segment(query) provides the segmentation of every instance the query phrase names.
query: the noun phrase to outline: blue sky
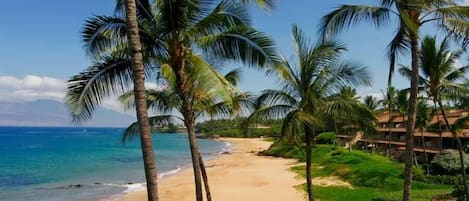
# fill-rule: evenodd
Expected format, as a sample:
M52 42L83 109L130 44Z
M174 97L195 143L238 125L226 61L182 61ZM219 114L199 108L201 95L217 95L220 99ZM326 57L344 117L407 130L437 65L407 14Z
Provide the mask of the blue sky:
M80 31L85 20L94 14L113 14L114 0L91 0L69 1L58 0L26 1L5 1L0 8L1 17L0 22L0 79L0 95L5 98L29 99L42 98L60 99L65 80L87 67L90 61L85 54L81 41ZM277 8L269 13L253 8L252 14L255 27L271 35L276 42L281 52L288 58L292 56L291 27L293 23L298 24L314 42L317 37L319 19L325 14L341 4L372 4L376 2L371 0L323 0L319 1L303 0L279 0ZM343 57L369 66L373 79L373 86L369 88L359 88L359 95L365 95L370 93L379 94L386 84L388 66L385 56L385 48L393 33L391 28L379 30L379 31L368 25L361 25L345 32L340 35L340 40L348 45L349 52ZM277 86L275 79L265 77L262 71L245 68L240 88L247 91L259 91L266 88L273 88ZM401 78L397 77L394 82L399 88L408 87L408 82ZM52 88L57 90L48 95L41 95L42 92L49 92ZM434 30L427 27L424 31L434 34ZM405 59L401 61L405 64L409 62Z

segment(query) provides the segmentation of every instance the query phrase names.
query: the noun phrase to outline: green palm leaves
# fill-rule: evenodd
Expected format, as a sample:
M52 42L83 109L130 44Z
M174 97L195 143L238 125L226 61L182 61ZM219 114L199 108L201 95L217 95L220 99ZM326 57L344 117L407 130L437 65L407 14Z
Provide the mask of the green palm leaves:
M339 110L352 107L355 103L359 104L359 101L353 98L345 100L334 95L347 86L356 86L369 83L370 78L367 70L365 66L355 63L340 61L340 56L345 50L345 46L339 43L330 41L313 44L305 37L303 33L297 26L293 26L292 31L295 48L295 61L291 62L283 58L275 67L270 70L270 74L276 74L283 84L281 89L264 90L254 103L256 109L247 119L248 122L254 122L260 120L283 118L281 133L282 137L288 135L288 139L296 138L298 139L302 130L305 134L307 165L306 169L308 196L309 200L314 200L310 175L311 159L311 141L315 134L315 130L322 126L322 120L329 115L334 114L338 114ZM368 109L361 107L372 116Z
M294 26L292 30L296 52L296 61L293 63L284 59L270 72L277 74L282 82L282 89L278 90L265 90L256 101L264 105L258 109L248 118L252 120L268 118L276 118L287 117L284 121L284 130L291 125L299 125L306 124L312 127L318 127L319 113L324 112L322 107L328 98L339 92L345 86L356 86L370 83L370 77L365 66L355 63L340 61L340 55L345 51L345 47L341 44L336 42L330 42L311 44L298 27Z
M391 0L381 0L378 5L343 5L323 17L321 21L320 28L321 35L325 39L330 39L342 31L363 22L371 24L378 28L384 27L390 24L394 18L397 22L396 33L388 46L388 56L390 64L390 72L394 72L394 66L399 55L403 54L407 54L410 47L410 33L419 34L418 31L421 26L428 23L433 23L438 28L454 39L458 40L464 44L468 43L469 24L467 20L469 16L469 6L460 6L452 1ZM392 78L390 73L389 81Z
M137 9L142 47L142 52L145 62L147 77L153 76L155 71L165 65L174 66L175 59L183 59L189 62L198 62L199 67L207 66L208 64L196 59L198 54L203 53L217 59L241 61L250 66L264 66L278 60L272 40L263 33L257 31L250 27L249 16L245 5L226 0L222 1L196 1L192 0L170 1L154 0L156 1L138 0ZM126 34L128 29L123 16L123 1L118 1L115 16L93 16L86 21L82 34L84 45L87 51L94 59L95 64L69 80L66 101L70 108L74 120L78 122L89 119L94 110L104 99L112 94L120 94L131 87L130 57ZM172 57L181 46L184 50L184 58L178 58ZM262 5L269 7L273 6L273 1L259 1ZM206 67L204 73L208 72Z
M420 60L421 60L419 67L422 73L419 78L419 82L422 88L427 92L428 96L435 99L435 101L439 100L441 95L454 97L457 96L461 96L466 92L466 88L456 82L461 81L465 79L465 73L469 70L469 66L456 67L456 63L460 59L462 51L460 50L453 51L449 49L448 41L446 38L438 45L435 37L426 36L423 40L421 44ZM411 71L409 67L402 65L399 71L403 77L410 78Z

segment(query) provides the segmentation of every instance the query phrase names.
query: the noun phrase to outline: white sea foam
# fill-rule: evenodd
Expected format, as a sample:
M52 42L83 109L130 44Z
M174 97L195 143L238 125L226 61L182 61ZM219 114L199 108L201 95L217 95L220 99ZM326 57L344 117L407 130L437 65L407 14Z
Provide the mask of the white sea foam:
M223 154L225 152L232 152L233 150L233 148L232 143L228 142L225 141L224 144L223 148L221 150L218 154Z
M147 183L136 183L132 184L128 184L124 185L127 189L124 191L123 192L123 193L127 193L139 191L144 189L146 184Z
M182 170L183 169L179 167L175 169L170 171L165 172L158 174L158 179L161 179L167 176L176 174Z

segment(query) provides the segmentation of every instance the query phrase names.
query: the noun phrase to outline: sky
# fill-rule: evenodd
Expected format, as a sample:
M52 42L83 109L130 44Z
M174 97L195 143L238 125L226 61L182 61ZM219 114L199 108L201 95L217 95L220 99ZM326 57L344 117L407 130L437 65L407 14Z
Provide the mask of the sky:
M0 82L0 101L18 101L42 99L63 100L66 80L83 70L90 64L90 60L85 53L80 33L86 19L94 15L112 15L116 0L86 0L74 1L52 0L33 1L19 0L4 2L0 8ZM293 54L291 35L291 28L293 23L298 24L313 42L318 38L318 26L320 18L341 4L375 4L377 0L278 0L277 8L268 13L256 8L250 8L255 28L268 34L274 39L280 52L287 58L291 58ZM377 30L372 26L364 24L345 31L337 38L346 44L349 51L345 54L343 59L361 63L369 67L373 80L372 86L366 87L357 88L359 96L364 96L369 94L378 96L385 87L388 74L388 65L385 55L385 47L394 33L392 28ZM239 87L245 91L257 92L264 89L278 87L277 80L272 77L266 77L263 71L245 68L241 65L232 67L243 67L243 76ZM397 75L394 81L397 88L407 88L410 83ZM107 108L121 110L116 100L109 100L103 104ZM425 27L422 31L435 35L435 30L430 27ZM401 63L408 65L408 59L404 58ZM465 56L462 64L467 61Z

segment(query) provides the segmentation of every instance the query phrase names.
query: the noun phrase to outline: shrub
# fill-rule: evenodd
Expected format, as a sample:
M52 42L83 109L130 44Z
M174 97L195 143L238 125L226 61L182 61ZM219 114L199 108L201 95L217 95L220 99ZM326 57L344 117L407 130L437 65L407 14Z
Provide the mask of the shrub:
M440 184L453 185L457 185L460 178L459 176L447 175L427 175L429 176L425 176L423 180L421 180L418 178L415 179L415 180L433 184Z
M460 163L459 154L457 150L451 150L447 149L449 150L443 150L441 153L434 157L434 158L431 162L433 172L437 174L451 174L449 175L459 174L460 170ZM464 154L464 162L466 169L469 165L469 156L468 154Z
M465 191L462 178L461 178L456 181L458 181L456 185L454 185L454 191L452 193L453 196L457 198L458 201L465 201Z
M413 180L420 181L424 181L426 177L424 173L423 169L422 169L418 167L413 167L412 170L412 174Z
M324 132L317 135L316 139L318 144L333 144L336 140L336 134L333 132Z

